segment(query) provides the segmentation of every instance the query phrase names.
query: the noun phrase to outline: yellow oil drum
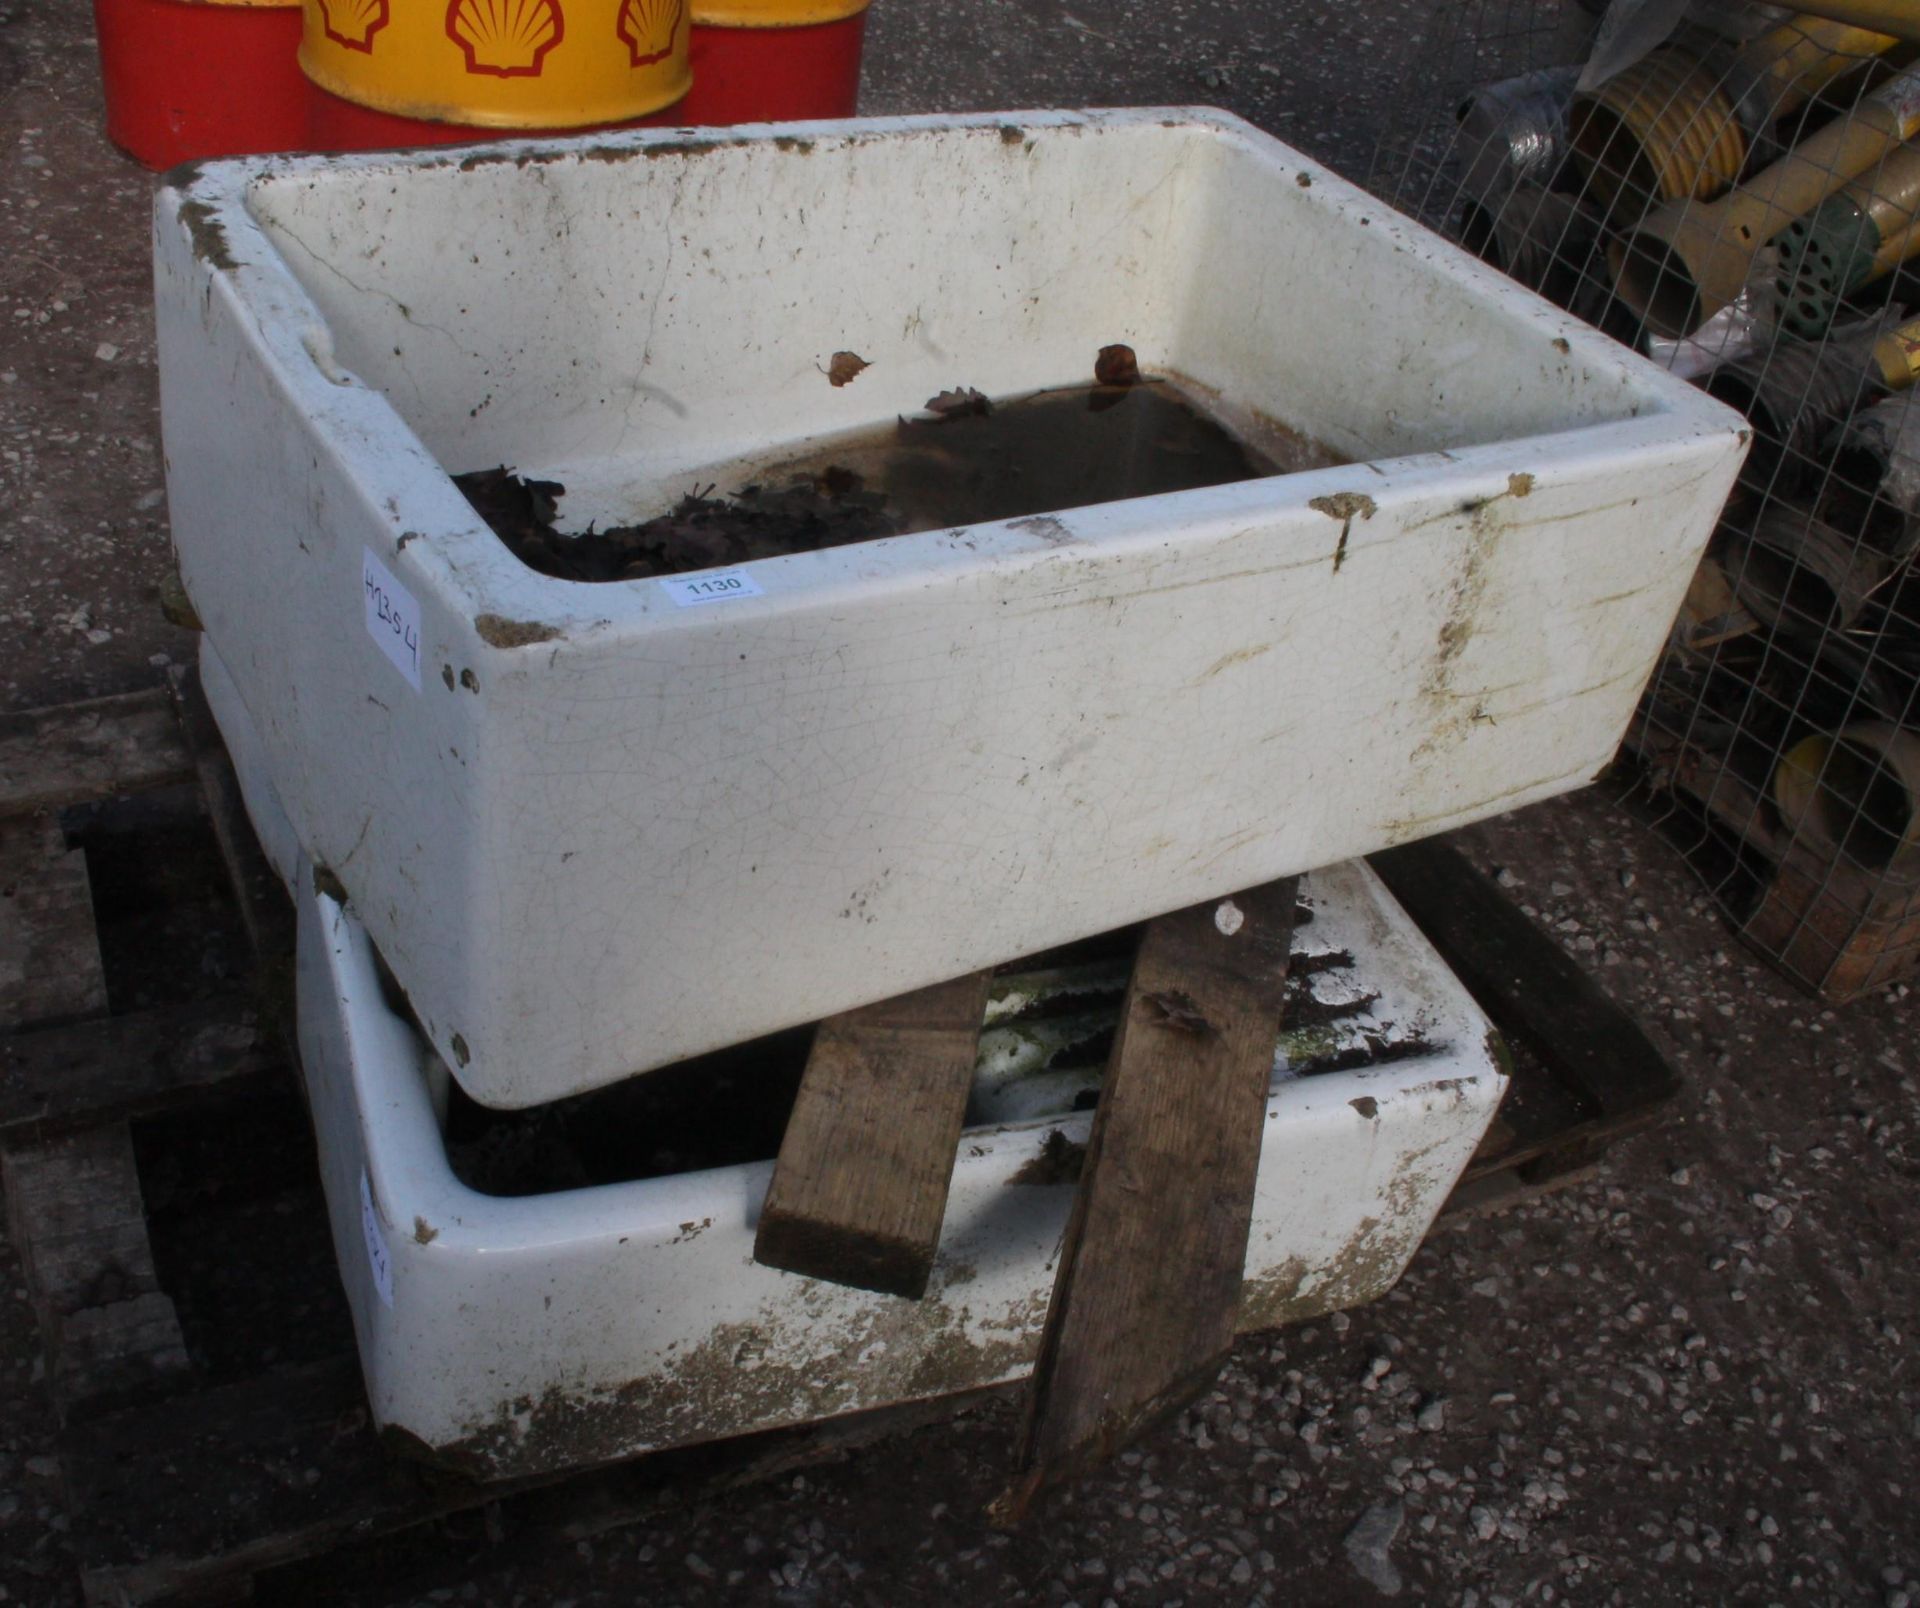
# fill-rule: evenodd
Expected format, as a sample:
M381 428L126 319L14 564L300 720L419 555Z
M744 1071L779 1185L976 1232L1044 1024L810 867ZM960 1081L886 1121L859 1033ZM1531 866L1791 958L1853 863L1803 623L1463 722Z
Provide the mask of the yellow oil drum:
M680 101L689 87L690 0L304 0L300 66L314 88L311 142L321 150L470 140L491 132L567 131L620 125L656 118Z

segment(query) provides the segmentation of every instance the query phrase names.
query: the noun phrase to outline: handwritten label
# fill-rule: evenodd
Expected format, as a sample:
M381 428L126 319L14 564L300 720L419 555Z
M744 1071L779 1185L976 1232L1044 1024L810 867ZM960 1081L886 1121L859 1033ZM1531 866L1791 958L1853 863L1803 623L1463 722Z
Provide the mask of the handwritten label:
M363 551L363 589L366 630L393 664L402 672L417 693L421 687L420 660L421 612L417 601L369 548Z
M736 599L763 595L763 588L750 576L739 570L708 572L689 576L661 578L660 584L678 606L685 607L730 601Z
M375 1287L383 1303L390 1309L394 1303L391 1261L387 1245L375 1211L367 1175L363 1168L360 1175L360 1195L363 1236Z

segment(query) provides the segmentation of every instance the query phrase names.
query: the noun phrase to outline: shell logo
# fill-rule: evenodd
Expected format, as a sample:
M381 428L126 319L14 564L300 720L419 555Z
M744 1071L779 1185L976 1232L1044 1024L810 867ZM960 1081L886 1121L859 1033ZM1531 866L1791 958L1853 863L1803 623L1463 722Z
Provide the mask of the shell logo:
M446 16L446 33L465 53L467 73L504 77L539 77L546 57L564 38L564 19L557 0L451 0Z
M346 49L372 53L373 36L388 24L389 16L389 0L318 0L325 36Z
M667 58L673 51L675 37L685 13L686 0L623 0L616 22L616 33L629 50L631 65L635 68L651 66Z

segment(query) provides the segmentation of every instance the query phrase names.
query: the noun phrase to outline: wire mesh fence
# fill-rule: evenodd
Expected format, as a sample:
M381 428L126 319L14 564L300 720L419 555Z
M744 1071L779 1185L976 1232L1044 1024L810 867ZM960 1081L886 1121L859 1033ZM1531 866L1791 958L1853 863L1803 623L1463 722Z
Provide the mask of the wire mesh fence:
M1628 740L1640 783L1742 936L1798 982L1839 1001L1920 970L1920 417L1911 409L1920 345L1920 0L1823 0L1805 14L1734 0L1613 7L1470 0L1439 16L1398 124L1379 141L1369 186L1508 274L1742 411L1754 429L1750 457L1681 610ZM1624 40L1618 24L1638 13L1640 38Z

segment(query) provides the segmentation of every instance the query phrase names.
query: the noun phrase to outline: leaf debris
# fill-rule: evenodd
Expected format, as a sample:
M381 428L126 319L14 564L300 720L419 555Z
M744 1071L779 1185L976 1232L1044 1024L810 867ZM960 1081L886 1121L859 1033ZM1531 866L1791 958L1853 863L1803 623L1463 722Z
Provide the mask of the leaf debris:
M853 351L843 350L833 354L826 372L832 386L838 388L846 386L872 365Z
M926 410L934 415L937 421L969 416L985 416L993 411L990 399L983 393L973 387L957 387L941 391L924 404Z

